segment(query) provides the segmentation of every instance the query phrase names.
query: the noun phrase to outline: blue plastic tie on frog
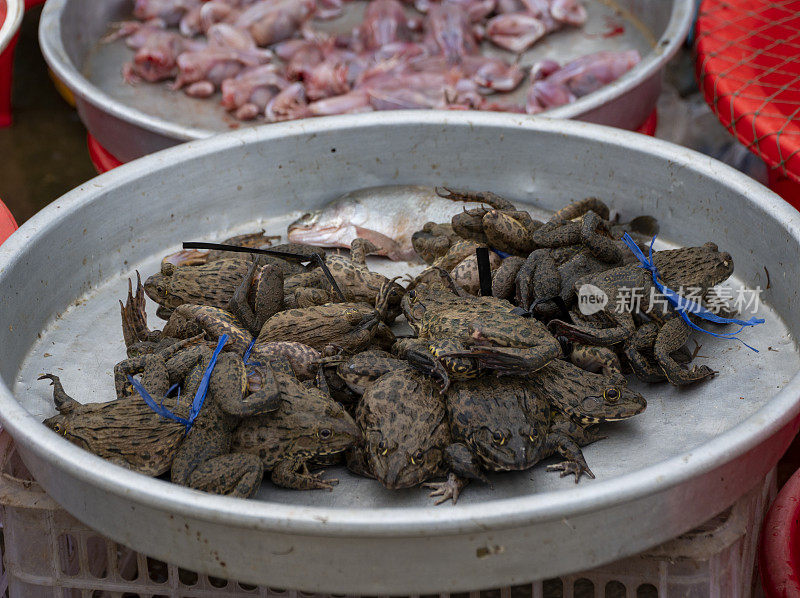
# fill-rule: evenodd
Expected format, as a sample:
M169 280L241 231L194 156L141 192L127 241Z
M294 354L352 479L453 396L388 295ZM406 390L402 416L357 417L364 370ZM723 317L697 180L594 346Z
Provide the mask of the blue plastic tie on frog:
M128 375L128 379L134 388L153 411L162 417L172 420L185 426L187 434L189 432L204 403L207 393L211 374L216 364L217 359L228 339L228 335L224 334L220 337L218 344L204 373L192 404L188 418L184 418L175 414L163 406L163 397L161 403L157 403L149 394L140 382L136 381L132 376ZM168 395L177 385L173 385L167 392Z
M504 259L511 256L511 254L505 252L495 248L490 248L493 252L503 259Z
M244 365L247 366L254 366L258 367L264 365L260 362L250 362L250 358L251 352L256 342L256 339L253 339L249 345L243 357Z
M659 281L657 268L654 264L652 254L656 235L651 241L649 249L649 258L645 256L641 250L629 234L625 233L622 239L634 254L640 262L639 267L646 269L651 273L654 284L673 306L687 324L693 329L719 338L736 340L757 353L759 351L736 336L746 327L764 323L764 319L754 317L746 321L721 317L717 315L695 302L683 297ZM735 332L731 333L715 333L704 329L693 323L689 317L689 313L708 321L723 324L736 324L741 327Z

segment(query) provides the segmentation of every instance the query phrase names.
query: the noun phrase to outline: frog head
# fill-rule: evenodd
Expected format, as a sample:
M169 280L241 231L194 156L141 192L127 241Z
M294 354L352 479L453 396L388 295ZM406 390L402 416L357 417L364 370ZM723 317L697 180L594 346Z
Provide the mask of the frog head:
M611 379L604 376L597 377L606 379L606 383L588 385L577 399L564 404L558 403L559 407L576 422L583 424L595 424L623 420L643 412L648 404L642 395Z
M162 261L161 266L161 271L148 277L144 284L144 288L148 297L160 305L167 305L169 301L172 278L176 270L176 266L172 263L168 261Z
M681 287L688 289L694 287L705 290L726 280L732 275L734 268L733 258L729 253L719 251L718 246L711 242L698 247L688 247L672 250L656 252L653 257L654 263L658 269L660 278L673 290L679 291Z
M353 446L360 438L360 430L352 418L340 404L327 397L315 388L307 388L301 393L294 393L288 406L281 409L277 415L282 420L282 425L274 427L272 433L276 435L275 442L269 442L275 447L279 447L284 456L310 458L339 453Z
M538 449L543 441L546 433L546 427L530 425L523 421L520 426L510 422L507 426L490 424L473 430L467 434L467 443L474 453L493 471L505 471L529 469L538 459Z
M442 447L437 445L430 445L430 435L426 438L418 437L401 439L402 444L396 440L393 434L389 439L379 430L375 429L366 434L365 441L365 451L372 472L376 479L389 489L396 489L413 487L434 476L438 472L441 465L443 456Z

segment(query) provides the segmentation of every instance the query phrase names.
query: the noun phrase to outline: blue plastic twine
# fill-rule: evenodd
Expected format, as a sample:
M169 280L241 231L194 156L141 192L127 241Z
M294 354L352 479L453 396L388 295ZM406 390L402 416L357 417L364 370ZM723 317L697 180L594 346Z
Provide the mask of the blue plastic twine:
M754 317L746 321L721 317L708 310L697 303L683 297L663 284L658 279L658 271L652 260L653 246L656 236L652 239L649 249L649 258L645 257L643 253L629 234L625 233L622 239L634 254L641 262L639 266L651 272L654 284L673 306L687 324L693 329L719 338L737 340L753 351L758 352L758 350L741 340L737 335L746 327L764 323L764 319ZM688 312L704 320L722 324L736 324L741 327L735 332L731 333L715 333L699 327L690 320Z
M244 366L259 367L264 365L260 362L250 362L250 358L251 352L257 340L254 338L249 345L243 357ZM250 370L251 373L254 370Z
M228 339L228 335L223 334L220 338L217 346L205 371L193 401L188 419L178 416L163 406L163 397L160 404L152 398L140 382L136 381L132 376L128 375L128 379L134 388L152 410L163 418L175 421L185 426L187 434L189 432L203 405L207 394L210 378L218 357ZM173 385L166 394L168 394L178 385Z

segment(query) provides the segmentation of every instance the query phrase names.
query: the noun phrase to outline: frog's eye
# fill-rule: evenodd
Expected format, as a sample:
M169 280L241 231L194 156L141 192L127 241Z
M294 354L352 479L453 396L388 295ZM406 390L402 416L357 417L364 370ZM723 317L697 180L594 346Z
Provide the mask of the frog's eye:
M407 292L407 295L410 301L413 302L416 300L417 296L416 292L415 290L411 290Z
M614 388L609 388L611 389L607 389L603 392L603 396L606 401L612 404L616 403L620 398L620 393L618 389Z
M324 440L328 439L332 436L332 432L331 430L327 428L322 428L324 429L319 430L317 434L319 438L323 439Z
M67 431L65 427L61 424L56 422L53 426L53 430L57 433L61 434L66 436Z
M506 439L503 433L498 431L493 431L492 434L492 440L497 444L501 446L502 446L506 443Z
M377 447L377 451L379 455L385 456L388 452L388 445L385 440L381 440L378 444Z
M418 450L410 457L411 463L415 465L422 460L424 456L424 452L422 450Z

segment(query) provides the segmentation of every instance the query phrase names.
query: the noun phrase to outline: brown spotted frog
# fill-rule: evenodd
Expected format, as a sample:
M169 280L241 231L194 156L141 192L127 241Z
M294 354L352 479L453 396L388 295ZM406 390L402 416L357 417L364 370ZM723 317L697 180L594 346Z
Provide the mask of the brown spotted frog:
M167 320L172 310L185 303L207 305L228 310L235 292L249 271L254 260L244 257L235 257L229 252L227 257L195 265L176 265L169 261L162 261L160 272L149 277L145 282L144 287L148 296L160 306L157 315ZM257 268L250 280L252 288L247 287L247 294L251 302L255 305L265 297L271 297L272 278L261 283L261 268L269 267L280 272L282 276L289 276L305 270L296 259L290 258L283 259L275 256L259 256L255 261ZM284 244L271 249L303 255L305 259L309 259L315 254L325 255L323 250L307 246L294 244Z
M334 347L346 353L355 353L366 348L376 339L389 346L394 342L394 336L385 322L389 302L394 293L393 281L385 280L376 299L375 306L365 303L334 303L280 311L269 317L261 327L256 340L257 345L262 343L289 340L305 344L319 351L324 351L330 347Z
M280 391L274 379L263 381L259 392L249 393L245 365L239 355L228 352L219 355L210 377L207 395L202 408L191 429L175 455L171 469L171 482L208 492L244 498L252 497L260 486L263 475L263 464L258 456L248 453L230 451L234 432L243 418L257 416L277 410L280 404Z
M201 339L192 339L173 345L159 352L125 360L115 366L116 399L108 402L82 404L67 395L57 375L45 374L39 379L49 379L54 389L53 399L59 414L43 421L45 425L74 444L114 463L150 476L157 476L169 470L185 432L184 425L156 414L129 385L127 375L141 374L141 383L150 395L157 400L164 397L172 384L180 382L201 364L207 348L203 346L192 346ZM189 404L168 398L164 402L165 406L181 417L188 416ZM192 397L196 386L188 389Z
M382 274L369 270L366 260L368 254L379 251L377 247L365 238L355 238L352 243L349 257L339 254L330 254L325 257L325 263L342 293L344 301L349 302L374 304L378 297L384 284L389 282L390 286L385 322L391 323L400 312L399 305L403 292L402 287ZM283 284L286 296L294 297L293 301L286 301L286 307L304 306L343 300L335 291L321 267L286 278ZM320 290L327 293L325 300L320 302L317 298ZM308 300L310 294L314 299Z
M332 489L338 480L321 478L322 472L314 473L309 472L308 465L313 459L343 452L354 445L360 437L359 429L345 409L316 387L302 384L292 375L287 363L276 360L269 364L280 389L280 404L277 410L269 414L245 419L235 432L232 447L233 452L244 452L256 455L261 459L265 470L271 471L271 479L278 486L302 490L319 489Z
M472 192L442 188L437 190L437 194L441 197L455 201L472 202L486 204L476 208L466 209L452 218L451 222L453 230L462 238L471 240L511 254L526 255L535 248L533 241L533 233L542 226L541 222L533 219L527 211L516 209L513 203L498 195L490 192Z
M443 256L449 251L450 247L462 239L454 230L450 223L442 223L428 222L424 224L422 229L414 233L411 239L413 248L420 257L428 264L432 265L435 260Z
M507 301L490 297L476 297L466 294L461 295L443 286L429 285L419 285L414 289L407 292L402 303L404 314L419 338L425 340L430 345L446 341L449 345L447 351L460 364L462 358L479 359L481 367L504 372L519 371L532 372L561 355L561 348L558 341L547 330L544 325L534 319L521 316L513 305ZM462 345L467 351L451 350L452 343ZM445 366L450 372L454 368ZM441 277L448 278L445 272Z
M448 448L447 455L452 472L446 482L430 484L440 502L456 498L468 478L485 479L483 471L501 471L507 469L525 469L554 454L559 454L564 460L548 467L548 471L560 471L562 476L574 474L576 483L582 474L594 477L579 448L602 438L592 427L596 424L626 419L642 412L646 407L646 401L641 395L627 388L625 378L620 375L606 376L589 372L558 358L525 378L520 377L493 379L486 377L475 380L455 383L447 392L447 405L455 444ZM526 415L520 418L519 409Z
M558 320L551 321L550 327L558 334L582 343L607 346L628 341L637 332L633 313L627 310L617 313L617 306L625 301L631 289L641 289L641 299L640 312L656 314L663 322L659 329L652 346L653 354L664 374L672 385L686 385L712 377L715 372L707 366L696 366L691 369L684 368L671 355L684 346L692 330L676 313L668 303L665 314L657 314L661 307L652 305L654 286L650 272L636 265L631 264L577 280L575 284L576 291L584 284L591 284L602 290L610 299L602 311L590 317L574 315L579 323L571 324ZM701 297L713 286L726 280L733 272L734 264L730 254L719 250L713 242L701 246L654 252L653 260L663 283L673 290L697 288ZM642 346L635 340L633 349Z
M444 451L451 441L444 399L430 380L425 376L407 367L401 367L383 374L367 386L356 412L356 420L361 430L362 440L360 444L348 458L348 465L358 473L373 477L389 489L408 488L445 473Z

